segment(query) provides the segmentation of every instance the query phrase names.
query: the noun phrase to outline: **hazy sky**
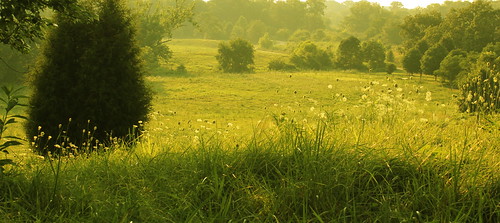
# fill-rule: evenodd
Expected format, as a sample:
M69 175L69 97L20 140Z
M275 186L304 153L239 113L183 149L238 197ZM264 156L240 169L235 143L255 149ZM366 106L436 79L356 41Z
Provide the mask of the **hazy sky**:
M421 7L425 7L430 4L437 3L441 4L446 0L369 0L367 1L373 2L377 2L382 6L390 6L390 3L394 1L398 1L402 3L403 3L404 7L407 8L415 8L419 6ZM344 2L344 0L337 0L337 2ZM356 2L360 0L354 0Z

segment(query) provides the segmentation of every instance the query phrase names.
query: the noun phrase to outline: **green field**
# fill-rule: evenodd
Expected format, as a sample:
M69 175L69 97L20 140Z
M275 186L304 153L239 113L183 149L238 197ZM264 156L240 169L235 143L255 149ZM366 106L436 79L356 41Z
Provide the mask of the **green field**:
M215 57L218 41L202 40L174 40L169 44L174 56L169 64L147 77L147 82L155 93L154 104L143 140L134 148L122 148L89 157L42 159L20 148L11 155L19 165L9 167L7 172L11 176L0 182L0 222L298 222L499 222L500 214L500 117L496 115L459 114L455 98L460 92L445 87L431 76L413 77L403 73L392 74L334 71L285 73L267 71L267 63L274 58L287 58L287 53L280 51L256 51L254 74L227 74L218 72ZM178 75L167 70L184 64L189 72Z

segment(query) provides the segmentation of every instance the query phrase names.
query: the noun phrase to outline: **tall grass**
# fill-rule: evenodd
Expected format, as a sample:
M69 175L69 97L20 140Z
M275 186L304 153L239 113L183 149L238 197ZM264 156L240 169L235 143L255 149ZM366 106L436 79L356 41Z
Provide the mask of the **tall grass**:
M489 169L499 164L488 164L488 152L469 152L485 136L475 135L479 130L463 130L458 144L444 144L448 152L440 154L416 142L406 141L406 134L427 134L422 130L402 128L405 133L395 137L396 143L383 148L369 146L374 142L369 136L373 128L362 121L344 124L318 120L316 124L304 125L289 121L273 122L276 128L260 128L256 125L253 137L231 148L215 134L202 135L197 143L179 149L173 143L171 147L157 148L154 144L158 142L145 139L132 150L119 149L87 158L80 157L38 161L33 160L14 170L1 180L0 201L0 213L4 222L226 222L463 222L496 222L500 219L499 196L500 183L497 170ZM354 128L359 131L352 136L344 135Z

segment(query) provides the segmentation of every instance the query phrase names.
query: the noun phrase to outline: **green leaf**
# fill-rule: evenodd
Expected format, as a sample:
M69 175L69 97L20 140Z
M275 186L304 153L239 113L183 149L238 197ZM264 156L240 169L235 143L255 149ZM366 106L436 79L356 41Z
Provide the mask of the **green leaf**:
M5 108L7 112L8 112L13 109L17 104L18 106L18 101L17 99L13 99L9 101L7 107Z
M7 139L11 139L16 140L25 141L25 139L19 137L13 136L5 136L2 138Z
M0 166L8 165L9 164L14 165L16 164L12 161L14 160L8 159L4 159L0 160Z
M10 140L8 141L7 141L4 143L0 145L0 149L8 148L9 147L14 146L21 145L23 144L15 140Z
M1 88L6 95L9 96L11 91L10 89L5 86L2 86Z
M17 118L25 120L28 120L28 118L24 116L20 115L13 115L9 117L13 118Z

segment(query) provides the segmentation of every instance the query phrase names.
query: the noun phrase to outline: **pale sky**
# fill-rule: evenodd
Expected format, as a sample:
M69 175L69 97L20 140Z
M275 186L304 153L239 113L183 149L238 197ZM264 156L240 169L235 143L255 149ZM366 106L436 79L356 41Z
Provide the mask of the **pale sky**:
M404 7L410 9L415 8L419 6L422 7L426 7L426 6L431 4L436 3L442 4L445 0L367 0L371 2L376 2L380 4L382 6L390 6L391 2L396 1L403 3ZM337 2L344 2L344 0L337 0ZM360 1L358 0L352 0L355 2Z

